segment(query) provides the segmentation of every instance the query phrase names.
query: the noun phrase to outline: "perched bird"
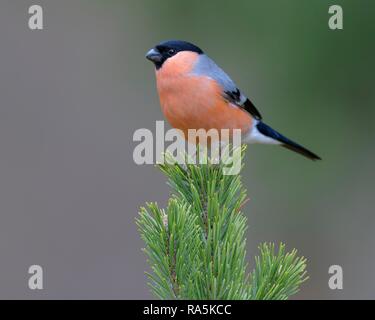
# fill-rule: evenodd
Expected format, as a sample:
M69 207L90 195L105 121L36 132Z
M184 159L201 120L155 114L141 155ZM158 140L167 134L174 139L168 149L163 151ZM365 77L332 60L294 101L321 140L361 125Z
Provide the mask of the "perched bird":
M280 145L313 160L317 160L321 158L305 148L282 135L264 123L261 115L254 105L227 74L210 58L198 47L187 41L171 40L159 43L146 54L146 58L154 63L156 71L157 88L163 113L170 124L175 128L182 130L186 134L189 129L218 129L240 129L244 143L260 143Z

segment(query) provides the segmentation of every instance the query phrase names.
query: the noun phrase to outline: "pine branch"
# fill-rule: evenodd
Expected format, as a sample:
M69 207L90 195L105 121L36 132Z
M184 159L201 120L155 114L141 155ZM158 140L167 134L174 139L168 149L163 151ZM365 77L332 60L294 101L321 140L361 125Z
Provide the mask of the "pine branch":
M277 254L275 254L275 245L270 243L265 243L260 245L260 256L256 257L256 266L251 275L252 279L250 290L252 299L267 300L284 300L297 292L301 284L308 279L305 272L306 266L306 259L303 257L297 257L297 251L293 250L289 253L285 253L285 245L281 243Z
M200 231L195 216L191 214L190 210L186 204L181 204L175 199L170 199L166 213L155 204L147 204L147 208L141 208L140 217L136 222L141 230L141 235L147 246L145 250L152 268L153 274L149 274L149 277L152 282L151 287L155 295L162 299L177 299L185 296L185 292L191 290L191 283L189 283L190 273L200 271L200 262L195 260L200 249L199 233Z
M285 248L282 243L276 255L273 244L264 244L260 246L260 257L256 257L256 268L251 274L247 273L245 232L247 227L247 219L241 211L246 199L246 192L242 185L239 175L223 175L224 163L214 164L207 157L208 164L191 165L165 164L158 166L168 178L168 182L172 189L172 197L165 212L155 204L147 204L146 208L141 208L137 223L142 238L146 244L145 251L153 272L148 275L153 293L161 299L286 299L297 291L301 283L306 280L305 274L306 262L304 258L297 258L295 249L289 253L285 253ZM172 163L173 158L169 156L167 163Z

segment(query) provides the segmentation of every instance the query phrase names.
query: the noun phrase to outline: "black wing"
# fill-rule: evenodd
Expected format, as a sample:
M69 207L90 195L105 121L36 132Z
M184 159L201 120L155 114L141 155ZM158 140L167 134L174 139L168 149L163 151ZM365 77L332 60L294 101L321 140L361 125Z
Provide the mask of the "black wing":
M242 94L238 88L236 88L236 90L229 91L225 91L225 98L229 101L242 108L248 112L257 120L261 120L262 118L261 114L260 113L256 108L252 102L245 96Z

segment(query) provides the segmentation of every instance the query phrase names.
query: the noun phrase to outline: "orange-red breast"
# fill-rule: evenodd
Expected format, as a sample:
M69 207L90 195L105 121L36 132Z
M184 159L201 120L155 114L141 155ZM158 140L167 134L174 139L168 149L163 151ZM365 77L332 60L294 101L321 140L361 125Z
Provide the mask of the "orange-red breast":
M243 137L243 142L250 143L262 143L280 145L303 155L313 160L321 159L317 155L282 135L264 123L260 114L253 104L239 89L231 78L211 59L198 47L188 42L175 40L159 43L147 53L146 57L155 64L157 85L162 111L170 124L175 128L182 130L187 138L188 129L203 129L207 130L214 129L218 130L225 129L240 129Z

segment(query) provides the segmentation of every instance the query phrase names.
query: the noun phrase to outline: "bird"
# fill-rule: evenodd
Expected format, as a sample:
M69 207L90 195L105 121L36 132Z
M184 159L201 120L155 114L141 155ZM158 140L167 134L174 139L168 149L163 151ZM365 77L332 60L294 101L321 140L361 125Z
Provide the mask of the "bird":
M227 129L240 129L243 143L258 143L278 145L298 153L312 160L322 160L319 156L297 143L286 137L263 122L262 115L251 101L227 74L199 47L189 42L180 40L167 40L159 43L147 52L146 58L154 63L156 76L156 85L163 114L171 126L182 131L185 135L189 129L203 129L207 130L214 129L218 130Z

